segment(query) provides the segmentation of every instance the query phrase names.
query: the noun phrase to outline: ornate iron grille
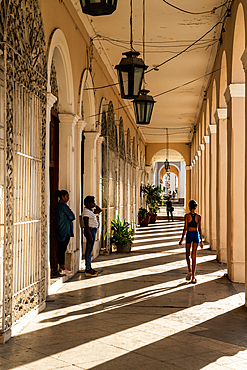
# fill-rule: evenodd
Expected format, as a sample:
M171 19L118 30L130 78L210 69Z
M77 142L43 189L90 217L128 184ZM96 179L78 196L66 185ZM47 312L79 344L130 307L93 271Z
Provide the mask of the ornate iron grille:
M1 1L6 10L0 13L2 17L8 14L8 19L1 19L0 24L6 25L3 38L4 52L5 100L5 112L4 133L5 137L4 162L5 183L3 193L5 216L4 227L5 231L4 250L4 273L3 286L4 296L3 331L7 331L16 321L45 300L45 261L46 239L45 188L45 156L46 134L46 51L42 20L38 0L11 0L7 2Z

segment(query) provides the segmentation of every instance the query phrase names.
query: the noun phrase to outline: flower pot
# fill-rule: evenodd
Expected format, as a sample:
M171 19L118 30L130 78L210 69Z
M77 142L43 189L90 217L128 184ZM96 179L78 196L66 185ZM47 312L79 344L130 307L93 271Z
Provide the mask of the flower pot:
M150 215L146 216L146 218L142 216L139 216L138 219L139 225L142 227L147 227L150 221L150 216L148 216Z
M122 246L118 245L117 248L117 252L120 253L130 253L131 251L131 247L132 243L127 244L129 245Z
M156 222L157 218L157 213L152 213L150 217L150 224L154 224Z

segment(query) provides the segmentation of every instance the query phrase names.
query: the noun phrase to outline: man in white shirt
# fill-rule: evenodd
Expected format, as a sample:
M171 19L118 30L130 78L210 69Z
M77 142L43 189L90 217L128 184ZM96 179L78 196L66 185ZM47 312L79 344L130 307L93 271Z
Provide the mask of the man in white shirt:
M96 205L94 196L87 196L84 200L84 205L85 207L82 214L83 219L84 223L84 234L86 238L85 264L86 265L85 270L85 276L90 277L97 276L98 272L91 267L91 255L93 248L95 240L96 232L97 234L98 223L96 215L102 212L101 208Z

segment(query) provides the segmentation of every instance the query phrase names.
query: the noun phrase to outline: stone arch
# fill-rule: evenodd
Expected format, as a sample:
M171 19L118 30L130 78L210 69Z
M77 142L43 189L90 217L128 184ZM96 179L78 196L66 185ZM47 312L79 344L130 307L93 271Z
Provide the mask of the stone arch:
M211 120L210 124L214 124L216 123L215 120L215 114L217 107L217 101L216 86L216 82L214 78L212 92L211 109Z
M245 49L245 21L243 5L240 3L238 7L236 15L234 32L232 50L233 50L232 59L232 83L244 83L245 81L245 74L243 68L243 66L241 60L242 55Z
M123 121L122 117L120 117L119 130L119 152L121 157L124 158L125 158L126 154L125 143L125 139L124 128Z
M47 65L48 81L47 90L49 94L51 91L51 86L50 82L52 62L53 61L56 69L57 81L58 85L59 103L59 113L74 113L74 96L73 79L72 68L69 49L65 36L61 29L56 29L51 36L48 51L48 61Z
M181 160L184 160L185 164L189 166L191 163L191 151L189 145L185 143L171 143L173 142L169 143L169 151L172 150L180 154L180 158L184 158ZM148 143L146 147L146 164L149 165L153 163L154 163L154 159L156 154L160 152L165 150L165 144L163 143ZM169 156L169 160L171 161L170 158ZM173 160L176 161L178 160Z
M100 135L105 136L106 136L106 123L107 105L107 100L104 98L102 98L100 106L99 115L99 124L98 131ZM79 104L78 110L83 108L83 104ZM83 113L79 111L79 114ZM82 118L83 120L83 117Z
M85 69L81 77L79 92L78 115L87 123L87 127L86 130L89 131L95 131L96 129L96 121L95 100L93 86L93 82L92 78L91 73L88 69ZM97 125L98 131L99 129L99 125Z
M130 130L128 127L127 131L126 140L126 144L127 160L130 162L132 160L131 149L131 139Z
M222 54L221 63L220 77L219 96L219 107L222 108L226 108L226 102L224 94L227 88L227 59L225 49Z

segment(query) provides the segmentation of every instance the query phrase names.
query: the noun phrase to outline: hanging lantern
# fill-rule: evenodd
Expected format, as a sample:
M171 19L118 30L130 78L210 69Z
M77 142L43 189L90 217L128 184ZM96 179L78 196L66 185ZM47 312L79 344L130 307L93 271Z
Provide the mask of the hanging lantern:
M128 58L122 58L122 59L119 65L115 66L118 72L118 77L120 88L121 93L121 97L125 99L133 99L139 97L141 87L144 75L144 71L147 67L144 62L141 58L137 58L141 53L134 51L129 51L122 54Z
M137 125L138 124L149 124L151 119L153 108L155 102L152 96L150 95L146 95L150 92L149 91L144 89L140 91L140 96L133 101L135 116Z
M166 172L170 172L170 165L167 159L166 160L164 163L164 166L166 170Z
M83 13L88 14L92 16L108 15L113 13L116 9L118 0L80 0L81 5Z

